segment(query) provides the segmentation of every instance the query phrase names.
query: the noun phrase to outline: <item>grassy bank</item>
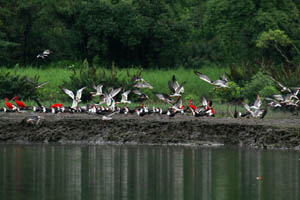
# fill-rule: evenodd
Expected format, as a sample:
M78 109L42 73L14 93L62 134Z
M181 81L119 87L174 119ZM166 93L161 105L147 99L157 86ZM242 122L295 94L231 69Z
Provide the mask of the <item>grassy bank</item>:
M184 85L185 91L183 98L184 100L191 99L195 101L199 101L203 95L211 98L212 94L213 86L201 80L194 74L194 69L189 69L179 68L177 69L162 70L154 69L143 69L141 76L155 88L151 91L147 89L143 90L146 94L150 95L152 101L156 102L157 100L154 95L156 93L170 93L168 86L168 81L171 80L174 74L179 83L186 81L186 84ZM27 67L23 68L19 67L9 68L1 67L1 72L9 72L16 75L25 75L29 78L33 78L35 76L39 76L39 82L49 82L44 88L40 89L39 93L41 98L43 102L47 101L51 102L64 101L68 101L68 97L61 91L60 87L64 87L63 83L69 81L73 71L68 68L61 68L58 66L51 67L41 68ZM219 78L219 75L226 71L228 73L228 68L216 67L204 67L197 70L207 75L213 80ZM117 75L120 80L124 79L127 75L128 71L132 75L141 69L135 68L128 68L126 69L117 69ZM101 68L100 70L104 70L108 74L110 73L110 69ZM103 87L106 89L111 86L108 85Z

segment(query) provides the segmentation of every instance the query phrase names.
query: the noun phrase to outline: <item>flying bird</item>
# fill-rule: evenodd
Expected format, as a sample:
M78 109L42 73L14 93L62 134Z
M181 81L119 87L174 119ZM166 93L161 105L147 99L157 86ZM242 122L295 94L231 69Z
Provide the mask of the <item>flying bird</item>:
M210 84L216 86L216 88L226 88L230 87L228 85L228 78L227 80L226 76L224 72L222 76L219 80L213 81L207 76L199 72L195 71L194 73L201 79Z
M62 88L63 91L73 99L73 102L71 107L72 109L76 109L79 102L81 102L82 91L87 87L82 87L84 88L79 89L76 94L76 97L75 97L73 92L72 91L65 88Z

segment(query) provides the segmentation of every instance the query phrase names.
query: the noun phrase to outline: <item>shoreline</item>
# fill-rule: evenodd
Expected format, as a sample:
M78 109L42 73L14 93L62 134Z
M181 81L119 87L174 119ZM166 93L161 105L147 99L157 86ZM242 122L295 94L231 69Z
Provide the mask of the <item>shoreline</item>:
M136 115L114 115L112 120L105 121L101 120L101 115L77 113L72 114L62 113L57 114L43 113L0 113L0 143L5 144L30 144L39 143L76 144L106 144L110 143L119 144L138 144L161 145L194 145L209 146L224 145L273 149L300 149L300 119L243 119L195 117L183 115L177 115L171 118L167 116L160 116L155 114L148 116L140 117ZM38 114L41 118L39 125L27 124L25 119Z

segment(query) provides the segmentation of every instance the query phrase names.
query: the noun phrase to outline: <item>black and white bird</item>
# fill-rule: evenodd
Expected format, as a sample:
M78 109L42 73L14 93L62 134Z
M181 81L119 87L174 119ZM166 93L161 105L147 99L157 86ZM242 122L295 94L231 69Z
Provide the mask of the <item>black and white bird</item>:
M138 82L133 85L133 87L138 88L142 89L140 88L146 88L153 89L153 87L148 83L144 80L142 82Z
M226 88L230 87L228 85L228 78L227 80L226 76L224 72L222 76L219 80L213 81L207 76L199 72L195 71L194 73L201 79L210 84L216 86L216 88Z
M93 96L99 96L103 95L102 89L103 87L103 85L100 85L100 84L96 86L95 85L94 83L92 86L94 90L95 88L96 92L90 92L91 96L95 97Z
M73 92L72 91L65 88L62 88L63 91L72 98L73 101L72 104L71 108L74 109L76 109L78 105L79 102L81 102L82 91L87 87L82 87L84 88L79 89L76 94L76 97L75 97Z
M135 89L137 90L133 90L132 92L137 95L138 95L138 99L142 100L146 100L150 98L145 94L140 91L141 90Z
M169 81L168 84L169 88L173 94L170 95L170 97L180 97L182 93L183 94L184 92L184 86L185 82L183 82L180 86L175 77L175 75L173 75L172 80L173 81Z
M51 51L47 49L48 50L45 50L41 53L37 55L37 59L38 58L46 59L44 58L47 57L53 52Z
M170 98L170 96L166 94L162 93L158 93L160 94L156 94L157 98L166 103L172 105L174 102L174 100Z
M120 103L126 104L130 104L132 102L128 100L128 96L131 91L132 90L127 90L129 91L126 91L121 94L122 98Z

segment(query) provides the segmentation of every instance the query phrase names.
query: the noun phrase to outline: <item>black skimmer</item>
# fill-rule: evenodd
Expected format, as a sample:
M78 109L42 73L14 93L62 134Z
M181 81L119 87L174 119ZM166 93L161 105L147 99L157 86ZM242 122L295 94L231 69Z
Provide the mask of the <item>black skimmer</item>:
M243 104L244 108L250 113L253 118L260 118L258 117L262 118L266 115L267 111L265 108L265 110L260 108L261 106L261 100L259 95L257 95L257 97L256 101L255 101L253 106L250 107L248 104L244 103Z
M128 96L131 91L132 90L127 90L129 91L126 91L121 94L122 98L120 103L122 103L126 105L126 104L130 104L131 102L132 101L128 101Z
M31 116L24 119L24 121L26 124L33 125L37 125L37 127L40 123L41 118L38 114L37 116Z
M65 88L62 88L63 91L72 98L73 101L72 104L71 108L76 109L79 102L81 102L82 91L87 87L82 87L84 88L79 89L76 94L76 97L75 97L73 92L72 91Z
M102 89L103 87L103 85L99 85L95 86L93 83L92 87L97 91L95 92L90 92L91 96L95 97L93 96L99 96L103 95Z
M198 77L206 82L207 82L212 85L216 86L216 88L226 88L230 87L228 85L228 81L224 72L220 80L213 81L207 76L199 72L195 71L195 73Z
M53 51L51 51L47 49L48 50L45 50L41 53L37 55L37 58L41 58L44 59L44 58L49 56L52 52Z
M143 93L139 90L133 90L132 92L137 95L138 95L138 99L142 100L146 100L150 98L147 96L147 95Z
M175 77L175 75L173 75L172 80L173 81L169 81L168 84L169 88L173 94L170 95L170 97L177 97L181 96L181 93L184 93L184 86L185 82L183 82L180 86Z
M148 83L144 80L142 82L138 82L133 85L133 87L138 88L142 89L140 88L146 88L153 89L153 87Z
M166 94L162 93L160 94L156 94L157 98L166 103L172 105L174 102L174 100L170 98L170 96Z
M105 120L112 120L112 116L118 112L112 112L111 114L104 116L106 115L102 116L102 118L100 119Z

